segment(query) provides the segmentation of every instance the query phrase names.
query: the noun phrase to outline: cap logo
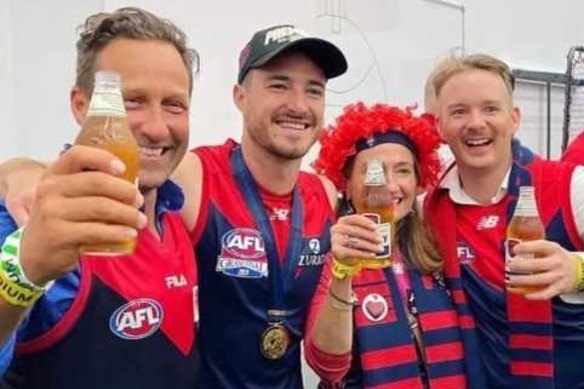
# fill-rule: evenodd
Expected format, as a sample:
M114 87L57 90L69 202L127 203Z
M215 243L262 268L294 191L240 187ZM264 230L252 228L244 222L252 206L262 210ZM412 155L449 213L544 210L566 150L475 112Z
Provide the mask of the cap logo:
M269 31L265 35L264 46L268 45L272 43L278 43L290 41L294 40L300 36L305 36L304 32L300 30L295 27L289 26L285 26L281 27L278 27Z

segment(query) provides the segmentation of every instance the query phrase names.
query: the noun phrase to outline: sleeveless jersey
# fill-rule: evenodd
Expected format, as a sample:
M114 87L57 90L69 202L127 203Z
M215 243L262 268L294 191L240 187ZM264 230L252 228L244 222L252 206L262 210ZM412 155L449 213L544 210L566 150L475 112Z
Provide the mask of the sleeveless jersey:
M53 327L40 336L18 344L16 353L3 383L11 388L34 389L55 389L72 388L97 389L108 388L112 389L143 388L154 389L179 388L190 389L198 387L194 345L195 338L194 297L196 282L196 271L192 246L189 235L179 215L166 212L162 216L162 243L148 230L139 231L135 254L110 257L85 256L80 260L81 276L80 289L71 307Z
M202 380L204 388L256 388L297 389L302 387L300 352L300 342L303 337L307 307L318 283L325 256L330 247L329 231L334 214L319 178L312 174L300 173L295 190L299 204L293 205L291 218L300 222L290 227L292 239L287 242L287 255L281 263L285 271L283 300L286 311L285 324L291 337L291 342L284 356L275 360L266 359L260 352L260 339L268 324L267 311L270 307L271 289L266 244L268 237L263 236L254 220L254 212L250 209L237 172L241 167L234 163L234 153L240 152L235 142L229 141L221 146L200 148L195 151L202 161L203 171L203 198L207 200L203 205L193 234L199 266L201 320L199 343L202 361Z

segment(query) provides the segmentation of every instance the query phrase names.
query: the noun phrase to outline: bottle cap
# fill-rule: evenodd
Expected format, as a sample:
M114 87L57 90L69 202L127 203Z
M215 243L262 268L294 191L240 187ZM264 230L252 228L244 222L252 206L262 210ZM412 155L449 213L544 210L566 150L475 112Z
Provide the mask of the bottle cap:
M105 71L101 70L103 71L97 71L94 76L95 84L114 84L118 85L121 84L121 77L119 73L112 71Z

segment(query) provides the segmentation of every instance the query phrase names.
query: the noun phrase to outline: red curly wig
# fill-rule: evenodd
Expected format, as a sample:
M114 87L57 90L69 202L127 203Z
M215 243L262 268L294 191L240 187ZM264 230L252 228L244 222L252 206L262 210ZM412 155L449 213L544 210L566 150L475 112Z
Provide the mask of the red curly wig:
M317 160L313 162L312 167L319 173L327 176L339 190L345 190L348 178L344 176L344 169L347 161L357 153L356 144L375 135L392 131L401 133L409 139L414 147L420 175L420 186L426 188L436 184L440 170L440 162L437 151L441 143L441 138L437 131L435 121L432 115L425 114L418 117L413 114L413 108L409 107L404 110L397 107L381 103L368 107L360 102L345 107L342 114L336 119L335 123L327 128L321 135L319 141L321 148Z

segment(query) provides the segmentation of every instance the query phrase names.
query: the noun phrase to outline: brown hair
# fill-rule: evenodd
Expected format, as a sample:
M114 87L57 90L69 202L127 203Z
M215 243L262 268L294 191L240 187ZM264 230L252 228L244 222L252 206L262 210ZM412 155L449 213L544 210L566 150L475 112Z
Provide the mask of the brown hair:
M440 62L430 75L431 82L435 96L439 96L442 88L447 81L455 75L470 70L485 70L501 77L511 96L514 89L514 78L508 65L504 62L494 57L484 54L473 54L475 55L460 56L456 57L452 56Z
M197 74L199 69L199 56L197 51L187 46L187 38L185 33L171 22L139 8L125 7L110 13L103 12L90 15L79 28L79 37L77 43L76 85L89 94L92 92L96 58L99 52L112 41L118 38L124 38L146 40L158 40L172 44L181 56L189 75L190 92L192 92L193 82L193 76Z
M413 211L397 223L395 237L403 236L406 241L404 242L397 238L394 243L399 248L402 253L408 253L407 257L411 263L410 264L424 273L431 273L441 271L443 266L443 259L434 235L432 231L421 217L417 209L417 205L415 203ZM403 243L407 247L401 247Z

